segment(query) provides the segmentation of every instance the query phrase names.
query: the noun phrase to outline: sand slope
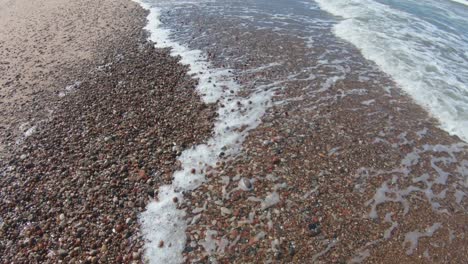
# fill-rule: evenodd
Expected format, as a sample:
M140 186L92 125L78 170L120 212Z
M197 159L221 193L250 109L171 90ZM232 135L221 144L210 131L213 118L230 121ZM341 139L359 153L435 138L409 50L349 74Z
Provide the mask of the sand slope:
M22 0L0 0L0 114L0 158L6 145L11 144L18 140L22 133L33 127L35 123L47 117L47 113L51 111L50 100L55 98L58 92L74 81L72 75L84 71L84 65L98 62L98 50L106 47L102 43L108 43L121 33L129 30L134 23L130 23L131 15L126 12L128 7L136 5L130 1L95 1L81 0L77 1L55 0L38 1Z

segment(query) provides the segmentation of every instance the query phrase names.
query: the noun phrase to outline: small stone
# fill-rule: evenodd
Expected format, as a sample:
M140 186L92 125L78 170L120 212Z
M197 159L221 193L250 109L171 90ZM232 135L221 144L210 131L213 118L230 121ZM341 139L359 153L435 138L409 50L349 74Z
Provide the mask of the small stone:
M68 253L67 251L63 249L59 249L57 252L58 255L63 258L64 256L65 258L68 254Z
M159 249L160 248L164 247L164 241L161 240L158 245Z
M84 233L86 232L86 228L82 227L79 227L76 231L77 235L80 236Z
M236 217L240 215L240 211L241 210L237 209L235 211L234 209L233 215Z
M173 200L174 203L178 203L178 198L176 197L174 197Z
M221 207L220 210L221 208L221 213L225 215L230 215L232 214L232 210L229 209L225 207Z
M115 231L119 233L123 231L124 228L123 225L119 224L117 224L115 228Z
M288 252L290 256L294 256L296 253L296 248L293 242L290 242L288 248Z
M239 182L239 186L242 190L247 191L253 190L252 189L253 186L250 180L245 178L242 178Z
M141 169L140 169L138 173L138 175L139 179L144 180L148 179L147 178L147 176L145 170Z
M278 165L281 161L280 158L276 157L273 157L272 162L274 165Z
M193 251L194 249L194 248L188 245L186 245L183 252L185 253L189 253Z
M229 234L229 238L233 240L238 236L238 231L235 229L233 229Z
M311 223L308 226L309 231L311 236L316 236L320 234L321 233L321 229L319 224L315 222Z
M102 252L100 253L104 253L108 251L106 250L108 250L106 245L104 243L101 247L100 251Z

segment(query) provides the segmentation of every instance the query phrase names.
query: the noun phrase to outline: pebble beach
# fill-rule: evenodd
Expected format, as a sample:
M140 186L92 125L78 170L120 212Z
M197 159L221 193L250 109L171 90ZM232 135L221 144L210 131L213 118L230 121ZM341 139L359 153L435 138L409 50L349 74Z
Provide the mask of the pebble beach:
M13 109L7 104L8 111L19 111L12 114L13 121L1 119L9 126L2 140L9 150L2 159L1 186L1 218L0 247L1 263L121 263L141 260L143 242L139 234L138 215L155 195L156 186L171 180L171 173L177 166L175 159L183 149L202 141L210 132L214 113L211 106L203 104L193 89L196 81L187 76L187 69L164 50L155 50L143 28L146 22L144 10L131 1L111 1L104 3L111 7L109 16L120 15L122 29L87 28L81 24L82 31L95 30L100 34L108 32L113 37L105 39L105 45L91 42L84 63L63 70L60 65L50 70L70 75L58 80L38 79L52 86L44 87L41 94L31 97L27 94L22 94L27 98L22 109ZM65 4L67 13L79 11L88 12L94 5L92 1L83 1L78 4ZM27 119L36 130L27 137L14 124ZM6 98L18 101L24 99L6 94ZM25 86L25 90L37 88L32 85ZM69 35L80 34L71 31Z
M289 23L270 21L269 11L254 13L256 6L246 10L222 1L200 5L165 3L158 5L124 0L95 2L86 0L75 1L49 0L39 3L21 0L0 1L0 258L0 263L159 263L163 260L168 263L396 263L464 263L468 261L467 232L468 144L440 128L439 122L405 93L392 78L362 56L355 47L333 36L323 15L309 25L304 18ZM304 25L320 38L310 41L303 31ZM264 21L274 24L273 30L264 27ZM291 12L304 9L297 2ZM196 50L201 59L190 60ZM163 27L173 30L166 37ZM280 3L274 10L283 10Z

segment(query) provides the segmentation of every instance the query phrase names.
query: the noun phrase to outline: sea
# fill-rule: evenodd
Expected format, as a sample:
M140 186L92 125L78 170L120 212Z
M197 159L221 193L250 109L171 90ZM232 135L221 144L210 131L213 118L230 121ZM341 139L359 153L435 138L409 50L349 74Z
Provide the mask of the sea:
M464 140L468 141L468 1L462 0L424 0L420 1L410 0L316 0L320 8L336 16L338 23L334 26L333 31L337 36L350 42L358 48L365 58L376 63L382 70L390 75L405 92L432 115L439 120L441 127L448 132L458 136Z
M180 57L181 63L189 66L189 74L200 80L197 89L205 103L220 105L212 137L205 143L183 152L179 160L182 168L175 173L173 184L160 187L158 201L151 203L141 217L142 231L148 243L146 257L153 263L181 263L186 239L185 212L177 208L173 202L173 196L183 200L183 193L195 189L206 181L202 172L208 167L215 167L221 153L225 156L234 156L242 150L242 143L251 131L260 125L262 116L269 108L279 104L308 99L311 104L304 104L304 112L322 107L323 94L340 86L354 85L355 89L343 91L342 96L362 95L370 90L390 94L396 90L424 109L437 126L462 141L468 142L468 1L432 0L203 0L139 0L140 4L149 11L147 29L157 48L170 48L172 55ZM299 95L286 96L290 87L303 92ZM170 247L158 247L159 241L175 241ZM361 105L374 104L373 100L363 101ZM239 105L249 105L244 109L239 110ZM420 118L409 114L407 118Z

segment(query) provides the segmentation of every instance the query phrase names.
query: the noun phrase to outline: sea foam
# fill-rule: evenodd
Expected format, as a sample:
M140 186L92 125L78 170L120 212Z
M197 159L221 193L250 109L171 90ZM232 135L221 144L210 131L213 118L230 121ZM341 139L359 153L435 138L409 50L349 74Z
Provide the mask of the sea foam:
M464 0L450 0L450 1L462 4L468 6L468 1Z
M452 26L449 21L456 21L462 25L467 23L466 18L460 17L460 13L453 10L445 3L431 1L425 2L425 7L440 12L441 17L435 22L404 11L390 4L386 4L373 0L316 0L322 9L334 15L344 18L334 28L334 32L337 36L350 42L360 49L364 57L374 62L385 72L392 76L399 86L419 104L426 108L430 114L439 120L442 128L451 134L459 136L463 141L468 141L468 63L467 58L468 38L461 28ZM409 1L405 4L417 6L416 2Z
M149 11L147 29L150 33L150 38L157 48L171 48L171 55L181 57L180 63L190 66L189 74L200 80L196 88L205 103L214 103L218 102L225 106L217 110L218 117L215 122L213 136L205 143L183 151L178 160L181 165L181 169L173 174L173 180L171 185L160 186L158 193L158 199L150 203L140 217L141 230L145 240L145 259L151 263L180 263L184 261L182 253L185 247L186 239L185 231L187 227L186 212L178 208L175 201L182 202L184 198L183 193L191 191L195 189L205 182L205 173L208 167L215 167L221 152L228 157L240 151L241 145L250 130L258 126L261 118L271 103L271 99L277 83L254 87L248 97L241 97L237 95L241 88L234 80L229 69L215 69L210 65L202 51L190 49L183 45L171 40L171 31L161 26L161 9L144 2L138 1L141 6Z

